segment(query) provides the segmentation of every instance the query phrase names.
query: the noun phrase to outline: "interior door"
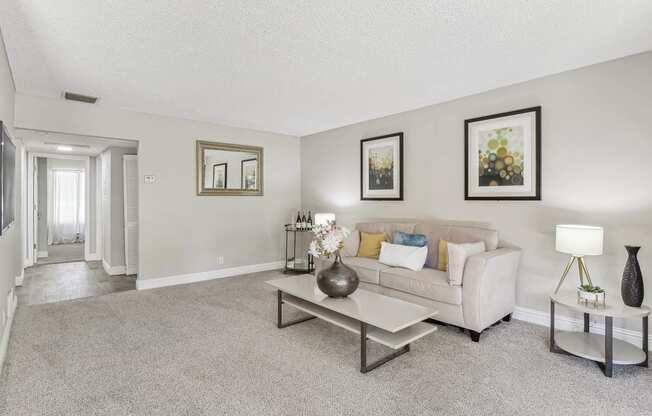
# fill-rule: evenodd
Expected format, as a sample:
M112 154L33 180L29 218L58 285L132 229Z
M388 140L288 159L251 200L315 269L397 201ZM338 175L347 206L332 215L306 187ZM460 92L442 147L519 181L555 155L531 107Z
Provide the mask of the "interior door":
M138 254L138 180L137 155L123 155L123 162L124 194L125 251L126 273L128 275L137 274Z

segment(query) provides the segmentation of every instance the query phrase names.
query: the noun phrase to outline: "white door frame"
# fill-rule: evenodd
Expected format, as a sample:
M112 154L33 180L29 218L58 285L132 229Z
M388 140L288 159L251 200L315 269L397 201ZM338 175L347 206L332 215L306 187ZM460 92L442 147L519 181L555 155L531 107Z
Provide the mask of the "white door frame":
M34 185L33 174L29 175L33 170L37 157L70 160L80 160L85 161L85 218L86 218L85 225L84 258L87 261L93 260L90 254L90 245L87 240L89 235L89 224L90 190L90 182L88 179L90 171L90 156L72 155L68 155L52 153L32 152L28 152L28 173L27 178L28 182L27 197L27 235L28 247L33 248L36 240L36 231L34 225L34 197L33 199ZM28 250L27 265L31 266L35 264L37 260L33 254L34 250ZM94 236L97 238L97 231Z

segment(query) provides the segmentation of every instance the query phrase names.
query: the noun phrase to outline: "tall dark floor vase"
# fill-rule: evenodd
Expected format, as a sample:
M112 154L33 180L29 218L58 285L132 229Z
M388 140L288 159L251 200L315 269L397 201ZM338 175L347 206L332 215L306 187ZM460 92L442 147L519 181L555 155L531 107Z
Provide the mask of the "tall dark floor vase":
M628 257L623 274L621 286L621 291L623 300L626 305L634 307L640 307L643 301L644 293L642 274L637 257L636 257L640 247L636 246L625 246L628 253Z

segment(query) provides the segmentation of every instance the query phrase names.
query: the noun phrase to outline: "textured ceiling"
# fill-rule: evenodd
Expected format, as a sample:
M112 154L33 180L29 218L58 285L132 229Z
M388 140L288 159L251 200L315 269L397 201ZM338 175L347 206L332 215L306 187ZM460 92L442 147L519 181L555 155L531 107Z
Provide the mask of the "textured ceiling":
M239 0L227 1L205 0L184 1L84 0L0 0L0 20L18 92L59 98L64 90L99 96L101 105L293 134L303 135L436 103L506 85L652 49L652 0L577 0L407 1Z

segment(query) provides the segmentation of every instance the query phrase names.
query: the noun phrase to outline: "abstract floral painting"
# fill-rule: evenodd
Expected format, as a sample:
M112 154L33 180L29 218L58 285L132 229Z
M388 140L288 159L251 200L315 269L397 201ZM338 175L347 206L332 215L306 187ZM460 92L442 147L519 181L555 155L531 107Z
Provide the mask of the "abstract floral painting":
M393 134L361 140L361 200L403 200L402 181L403 133L395 133Z
M393 169L394 165L393 155L394 153L392 144L385 146L369 149L369 189L376 190L389 190L393 189L394 183L393 179L394 173Z
M541 183L540 173L541 107L536 107L472 119L465 120L465 199L524 200L539 200Z
M478 166L479 186L500 186L523 185L523 170L524 134L522 126L510 126L496 129L484 130L479 131L479 162Z

